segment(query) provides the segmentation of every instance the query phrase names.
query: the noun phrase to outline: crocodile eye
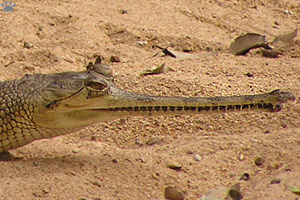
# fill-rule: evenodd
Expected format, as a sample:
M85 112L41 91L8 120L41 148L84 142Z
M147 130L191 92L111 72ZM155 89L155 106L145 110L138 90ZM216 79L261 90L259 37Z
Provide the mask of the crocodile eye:
M99 82L89 81L91 82L86 83L87 88L91 90L98 91L102 91L106 89L107 87L108 86L104 84Z

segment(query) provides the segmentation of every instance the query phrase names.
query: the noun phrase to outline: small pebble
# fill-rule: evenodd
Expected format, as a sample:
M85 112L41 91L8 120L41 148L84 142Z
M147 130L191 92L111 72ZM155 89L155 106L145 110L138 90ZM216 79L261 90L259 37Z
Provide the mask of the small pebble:
M147 161L142 157L138 158L135 160L141 163L145 163Z
M243 161L245 159L244 154L240 153L242 154L239 154L238 159L239 161Z
M191 150L187 150L186 153L188 154L192 154L195 153ZM299 143L300 145L300 140Z
M262 56L264 57L273 58L277 58L281 53L279 51L275 50L270 50L262 49L261 52L262 52Z
M152 138L147 141L146 142L147 145L151 146L160 142L160 138L156 137L154 137Z
M31 72L35 70L35 68L31 66L25 66L24 65L23 70L31 71Z
M240 178L240 180L248 181L250 178L250 177L249 173L243 173Z
M119 57L117 56L111 56L110 59L111 62L120 62L121 61Z
M33 45L27 42L24 42L23 47L29 49L33 47Z
M248 72L244 75L246 75L246 76L251 78L254 77L252 73Z
M90 183L98 187L101 187L101 184L96 180L89 180Z
M136 137L138 138L135 138L135 144L140 145L138 146L143 146L143 142L140 138Z
M197 161L201 161L202 159L202 158L199 154L195 154L194 156L194 160Z
M159 173L154 173L153 175L152 173L152 178L156 180L159 180Z
M172 186L167 186L169 187L166 187L164 191L164 195L165 199L172 200L182 200L184 199L184 195L176 188Z
M77 149L73 149L72 152L74 153L78 153L80 151Z
M119 10L120 14L127 14L129 12L126 10L120 10L120 12Z
M148 42L146 41L139 41L136 43L142 46L144 46L148 44Z
M169 164L168 162L166 166L171 169L176 170L180 170L182 167L183 166L179 163L175 162L170 162Z
M272 180L270 184L278 184L282 181L280 179L276 179L276 178Z
M234 189L230 189L228 192L228 196L233 200L241 200L243 197L239 190Z
M257 159L256 157L254 161L257 166L260 166L264 164L264 159L261 157L257 157Z
M280 163L274 162L275 163L271 163L268 167L271 169L279 169L281 165Z

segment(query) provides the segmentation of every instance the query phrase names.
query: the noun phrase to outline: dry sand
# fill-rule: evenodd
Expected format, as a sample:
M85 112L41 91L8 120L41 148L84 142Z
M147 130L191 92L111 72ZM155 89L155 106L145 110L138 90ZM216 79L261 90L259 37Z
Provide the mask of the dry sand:
M291 31L300 26L300 4L298 0L275 1L271 0L244 1L200 0L149 0L145 1L123 0L72 0L32 1L18 0L12 13L0 12L0 80L19 78L26 74L59 72L84 70L83 66L92 61L95 54L100 55L104 58L104 62L112 66L117 75L115 83L122 88L143 94L189 96L206 96L263 93L279 88L294 93L297 98L296 103L287 104L279 113L234 113L203 115L147 118L127 118L94 125L72 134L51 139L37 141L24 147L10 151L12 155L21 159L0 163L0 199L37 199L138 200L164 200L163 189L171 185L176 187L185 194L185 200L200 199L202 195L215 188L240 183L243 199L278 200L284 199L293 200L298 196L287 190L287 186L300 187L300 127L299 123L300 115L299 92L300 76L300 41L298 36L290 47L278 58L266 58L261 56L259 50L255 50L244 56L235 56L228 53L228 47L235 37L248 32L264 34L270 42L276 35ZM169 57L154 56L159 50L154 45L165 47L169 46L181 51L189 51L199 57L188 59L177 59ZM139 73L143 70L164 63L176 71L140 78ZM167 162L176 162L182 164L182 170L176 171L166 167ZM265 161L262 166L256 166L253 161L257 157L262 157ZM250 177L248 181L239 180L242 173L249 173ZM110 63L110 56L118 56L122 62ZM275 178L281 179L280 184L269 184ZM200 161L193 160L196 153L202 157ZM148 140L157 141L152 145L145 144ZM245 76L250 72L254 77Z

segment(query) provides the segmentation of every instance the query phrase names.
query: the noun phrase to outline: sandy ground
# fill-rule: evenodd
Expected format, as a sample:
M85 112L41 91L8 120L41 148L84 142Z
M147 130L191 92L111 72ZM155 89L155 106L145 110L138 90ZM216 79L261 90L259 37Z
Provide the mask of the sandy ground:
M135 200L139 199L160 200L164 199L164 187L174 186L184 193L186 200L198 199L212 189L239 183L244 199L279 200L283 199L294 200L300 198L286 188L292 186L300 189L300 124L299 84L300 80L300 39L296 37L293 45L285 48L285 53L278 58L263 58L257 49L244 56L235 56L228 53L228 47L235 37L248 32L265 34L270 42L275 35L291 31L300 26L300 4L298 0L275 1L271 0L244 1L200 0L149 0L145 1L123 0L72 0L32 1L18 0L12 14L0 11L0 80L20 78L26 74L59 72L84 70L84 66L89 62L94 60L94 55L101 55L106 63L112 66L116 74L116 84L122 88L143 94L189 96L206 96L263 93L277 88L295 93L297 99L295 103L286 104L282 111L277 113L237 113L147 118L127 118L94 125L72 134L51 139L37 141L24 147L9 151L19 159L0 163L0 199L38 199ZM169 57L153 56L160 51L155 45L163 47L169 46L181 51L188 51L198 57L189 59L178 59ZM142 70L163 64L176 70L165 74L142 77L138 75ZM183 166L180 171L169 169L166 163L179 163ZM255 165L253 160L260 156L266 161L260 166ZM112 64L110 60L110 56L118 56L122 62ZM239 180L243 172L250 175L250 180ZM282 180L279 184L269 184L275 178ZM196 153L202 158L199 162L194 159ZM245 76L250 72L254 77ZM155 143L149 145L149 140Z

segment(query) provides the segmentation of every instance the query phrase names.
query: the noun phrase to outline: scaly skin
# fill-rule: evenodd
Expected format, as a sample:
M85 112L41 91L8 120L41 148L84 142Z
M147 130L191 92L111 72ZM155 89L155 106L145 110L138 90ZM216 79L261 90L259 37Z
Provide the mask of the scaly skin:
M255 110L270 111L279 111L281 108L281 104L291 100L295 100L295 96L292 93L275 90L270 93L254 95L249 95L225 97L211 97L207 98L201 97L194 98L176 97L166 97L142 95L129 92L118 88L113 82L112 74L109 67L101 64L97 64L88 66L86 71L78 72L69 72L44 75L45 74L27 75L19 80L13 80L0 83L0 152L4 152L14 148L23 146L35 140L53 137L73 132L91 124L114 119L130 116L147 116L170 115L197 114L214 112L247 111Z

